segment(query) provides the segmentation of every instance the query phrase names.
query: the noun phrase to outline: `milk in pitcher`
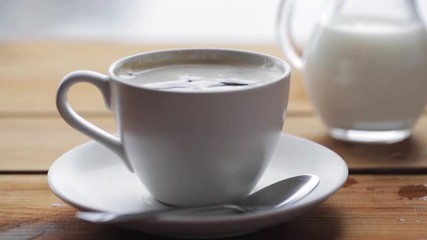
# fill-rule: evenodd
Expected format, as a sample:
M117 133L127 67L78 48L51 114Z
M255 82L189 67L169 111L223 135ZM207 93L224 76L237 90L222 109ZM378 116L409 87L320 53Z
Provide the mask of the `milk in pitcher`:
M304 74L309 94L317 110L328 126L339 129L348 129L368 131L385 131L407 129L411 128L423 110L427 101L427 53L426 30L421 24L402 24L384 19L380 20L376 19L374 25L369 18L364 21L360 19L343 18L327 23L320 23L318 36L305 50L306 62Z

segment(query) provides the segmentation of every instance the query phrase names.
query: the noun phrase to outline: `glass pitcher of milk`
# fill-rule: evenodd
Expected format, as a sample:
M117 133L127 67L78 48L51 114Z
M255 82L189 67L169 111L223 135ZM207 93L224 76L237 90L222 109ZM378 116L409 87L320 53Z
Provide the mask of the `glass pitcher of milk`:
M296 50L290 30L295 0L282 1L278 21L278 35L284 53L295 67L302 70L308 94L319 115L328 127L331 136L337 139L355 142L384 143L394 143L408 138L414 125L424 110L427 102L427 33L416 0L332 0L325 3L325 10L320 16L309 40L300 51Z

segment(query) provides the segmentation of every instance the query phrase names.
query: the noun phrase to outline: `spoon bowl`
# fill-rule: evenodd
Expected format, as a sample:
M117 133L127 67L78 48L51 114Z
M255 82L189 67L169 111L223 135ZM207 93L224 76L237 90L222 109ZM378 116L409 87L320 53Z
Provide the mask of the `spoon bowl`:
M148 219L166 215L185 215L205 213L222 210L232 210L238 213L250 213L264 211L290 205L298 201L315 189L319 182L319 176L310 174L296 176L276 182L246 197L238 203L234 204L207 206L188 208L177 208L167 209L145 212L120 214L122 213L96 212L87 212L81 211L77 213L77 217L83 220L96 223L120 223Z

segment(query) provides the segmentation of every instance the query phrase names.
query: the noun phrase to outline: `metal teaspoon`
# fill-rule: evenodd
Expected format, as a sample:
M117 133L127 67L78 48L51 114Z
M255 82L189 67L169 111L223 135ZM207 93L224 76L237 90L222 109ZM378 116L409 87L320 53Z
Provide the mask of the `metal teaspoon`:
M210 212L211 211L228 209L236 211L240 213L256 212L266 210L277 208L297 202L311 192L319 184L319 177L311 174L305 174L285 179L270 185L246 197L238 203L234 204L219 205L187 208L164 209L152 211L126 214L103 212L85 212L81 211L77 213L77 217L83 220L98 223L119 223L154 218L163 215L188 215L196 213Z

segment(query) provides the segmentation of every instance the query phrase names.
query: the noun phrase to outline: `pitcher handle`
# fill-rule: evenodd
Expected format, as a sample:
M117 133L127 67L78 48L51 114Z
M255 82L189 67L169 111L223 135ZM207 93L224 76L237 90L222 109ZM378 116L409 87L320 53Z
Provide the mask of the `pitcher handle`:
M115 136L96 126L79 115L71 106L68 101L68 91L75 83L85 82L96 86L101 92L107 107L110 108L111 101L110 98L111 94L110 89L110 81L108 76L96 72L88 71L75 71L65 76L58 87L56 98L56 102L57 108L62 118L72 127L107 147L120 157L130 172L134 172L132 167L125 154L122 143L119 137Z
M413 6L413 10L415 11L416 16L424 26L427 26L427 21L425 16L421 10L420 10L422 7L422 3L421 5L420 0L410 0L410 4Z
M297 69L302 70L304 64L303 61L302 56L300 56L294 46L294 44L291 38L291 26L294 11L294 5L296 1L294 0L282 0L279 5L277 16L277 24L276 22L277 30L276 28L279 44L285 55L290 61Z

